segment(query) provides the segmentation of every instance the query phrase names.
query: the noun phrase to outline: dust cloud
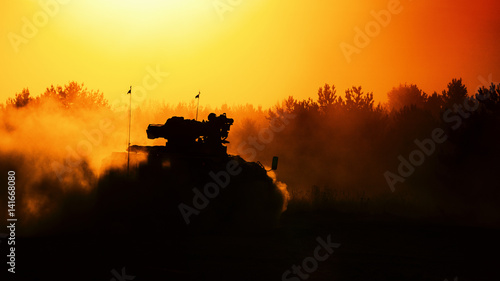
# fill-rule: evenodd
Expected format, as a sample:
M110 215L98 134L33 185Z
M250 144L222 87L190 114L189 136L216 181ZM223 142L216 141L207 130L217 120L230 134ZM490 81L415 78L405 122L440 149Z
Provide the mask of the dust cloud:
M236 121L229 134L228 153L257 173L263 168L253 166L257 161L270 168L273 156L279 156L279 168L274 172L257 176L251 173L235 181L240 184L230 192L246 210L235 211L230 219L218 216L235 206L225 196L199 220L207 222L230 220L234 222L259 224L259 218L270 218L266 223L275 224L281 213L309 209L321 209L339 212L362 212L434 219L439 218L467 223L493 223L498 220L496 177L490 171L498 169L497 159L500 154L497 143L500 138L498 112L500 102L498 86L481 87L476 93L470 93L460 80L454 79L442 93L426 94L414 85L401 85L392 90L388 104L375 104L373 94L356 87L346 90L344 95L337 94L335 87L327 84L319 89L317 99L299 100L290 97L269 110L249 104L217 107L200 106L199 119L206 119L209 113L225 114ZM127 167L123 161L110 166L106 159L115 154L125 154L128 142L128 112L126 107L114 108L104 98L101 92L88 90L74 81L64 86L50 87L38 97L32 97L26 88L0 108L0 167L5 175L10 169L16 172L17 213L25 235L82 227L86 221L92 224L99 212L109 212L109 202L121 196L124 215L133 197L148 198L155 190L173 206L190 199L192 187L203 184L193 178L204 178L203 173L164 171L172 180L158 179L136 163L137 177L131 180L125 176ZM172 116L196 117L196 101L172 105L159 101L147 100L132 109L131 145L164 145L164 139L147 140L145 130L149 124L162 124ZM397 170L420 147L415 143L430 138L436 128L442 129L448 140L438 145L406 176ZM163 200L148 201L160 215ZM466 105L478 103L478 107L468 112L459 112L471 107ZM173 210L171 220L182 220L177 211ZM267 205L261 209L257 203L264 198Z

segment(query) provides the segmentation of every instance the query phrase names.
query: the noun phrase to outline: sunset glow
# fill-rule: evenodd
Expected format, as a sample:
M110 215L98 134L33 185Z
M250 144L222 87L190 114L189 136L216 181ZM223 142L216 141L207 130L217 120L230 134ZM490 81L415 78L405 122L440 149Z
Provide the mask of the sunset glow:
M8 274L16 274L15 280L346 280L498 280L500 213L498 181L500 145L500 2L495 0L462 1L402 0L303 1L223 0L18 0L0 2L1 65L0 102L0 172L4 186L0 200L5 228L0 233L0 251Z
M426 92L441 91L452 78L462 77L469 88L475 88L479 84L478 77L493 74L493 79L499 80L500 19L496 16L500 10L498 2L490 0L461 2L451 1L397 1L379 0L368 3L363 1L310 3L302 1L283 4L266 1L183 1L179 0L159 1L31 1L23 1L0 3L3 12L0 30L5 37L0 46L2 50L2 74L6 83L2 83L0 97L2 101L27 87L35 97L52 84L62 85L70 81L82 82L91 89L101 90L109 100L117 99L131 86L141 86L148 67L157 67L170 75L148 91L147 97L172 103L189 102L199 90L203 92L202 104L213 105L250 103L268 107L292 94L297 98L315 97L317 89L325 83L334 84L341 91L356 84L373 93L378 101L385 101L387 92L393 87L405 82L417 84ZM356 30L366 31L367 27L372 29L366 45L361 48L355 46ZM378 21L375 16L390 6L397 10L386 23ZM342 42L358 48L358 52L346 56L341 47Z

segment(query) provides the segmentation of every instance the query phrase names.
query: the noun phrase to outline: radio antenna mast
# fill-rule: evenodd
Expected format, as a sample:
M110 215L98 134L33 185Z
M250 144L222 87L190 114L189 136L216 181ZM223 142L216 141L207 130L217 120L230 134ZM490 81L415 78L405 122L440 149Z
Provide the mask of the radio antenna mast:
M128 92L126 93L130 95L129 108L129 128L128 137L127 162L127 174L129 174L130 166L130 148L131 130L131 101L132 91L131 93L132 86L130 86L130 88Z

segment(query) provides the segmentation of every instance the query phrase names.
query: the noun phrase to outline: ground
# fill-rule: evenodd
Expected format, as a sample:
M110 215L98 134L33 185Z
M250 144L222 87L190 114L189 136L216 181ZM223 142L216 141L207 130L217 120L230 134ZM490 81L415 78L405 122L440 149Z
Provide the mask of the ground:
M393 217L375 217L327 212L284 212L278 226L271 231L256 233L225 233L155 234L154 230L138 221L141 232L132 236L126 234L109 237L96 235L82 236L19 238L17 243L18 257L16 269L18 280L119 280L113 273L117 273L124 280L282 280L283 273L294 265L301 265L304 259L311 256L318 245L317 238L331 236L331 241L342 244L325 261L319 262L317 270L311 273L307 280L455 280L499 280L498 263L500 229L488 227L471 227L432 222L422 222L417 219L409 220Z

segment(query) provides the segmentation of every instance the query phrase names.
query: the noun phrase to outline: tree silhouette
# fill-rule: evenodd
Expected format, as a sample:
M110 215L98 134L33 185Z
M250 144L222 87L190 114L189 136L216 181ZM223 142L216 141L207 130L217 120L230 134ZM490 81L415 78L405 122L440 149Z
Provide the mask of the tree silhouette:
M452 83L451 81L447 86L447 90L443 90L442 94L444 105L447 108L452 108L454 104L462 104L464 100L464 99L468 97L467 93L467 89L465 85L463 85L462 80L462 78L458 79L452 79Z
M399 110L406 106L410 107L410 106L414 105L418 108L423 109L425 106L428 98L426 93L425 93L414 84L409 85L405 84L391 90L387 93L388 98L389 108L393 110Z
M478 88L478 92L475 96L476 99L482 104L483 104L486 109L492 111L497 111L500 107L500 85L491 84L489 88L484 87L484 86L479 89Z
M94 108L109 107L107 100L103 96L103 94L98 91L90 91L85 88L83 83L79 84L73 81L64 86L64 88L61 86L54 87L52 84L41 96L37 98L41 102L48 100L53 100L59 103L62 107L66 109L75 108L85 108L90 109Z
M434 94L428 96L427 99L426 103L424 108L429 111L430 111L434 118L439 119L439 115L441 111L443 108L443 99L441 95L440 95L436 92L432 93Z
M27 106L30 103L34 100L30 95L30 93L28 89L26 88L24 89L23 89L21 93L15 94L15 97L13 98L8 98L6 104L7 102L7 106L12 106L16 108L19 108Z
M345 91L345 99L340 98L340 101L345 110L350 111L369 111L373 110L374 101L373 98L373 93L364 93L361 86L359 87L353 87Z
M109 109L110 107L107 100L106 100L101 92L87 89L84 85L73 81L64 86L56 86L52 85L45 90L42 94L37 97L32 97L28 89L26 88L20 93L15 94L14 98L8 98L6 102L7 108L20 108L30 106L39 106L48 102L52 102L64 109L70 110L71 109L92 109L105 108Z
M334 85L333 84L331 88L328 84L325 84L323 88L320 87L318 91L318 104L320 108L323 112L325 112L329 110L333 107L334 104L338 103L339 99L339 98L336 94L336 89Z

